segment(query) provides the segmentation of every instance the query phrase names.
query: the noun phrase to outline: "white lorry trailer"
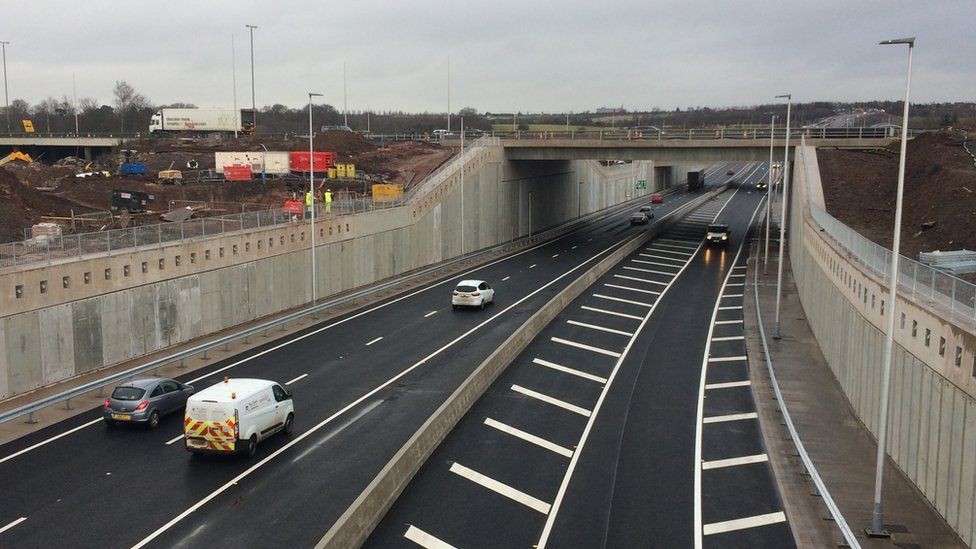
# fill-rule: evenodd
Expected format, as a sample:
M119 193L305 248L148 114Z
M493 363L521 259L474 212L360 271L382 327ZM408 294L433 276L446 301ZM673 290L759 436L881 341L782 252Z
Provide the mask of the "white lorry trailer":
M242 109L238 111L231 109L184 109L162 108L151 117L149 129L150 134L167 133L189 134L194 133L229 133L236 132L248 134L253 130L254 117L252 109Z

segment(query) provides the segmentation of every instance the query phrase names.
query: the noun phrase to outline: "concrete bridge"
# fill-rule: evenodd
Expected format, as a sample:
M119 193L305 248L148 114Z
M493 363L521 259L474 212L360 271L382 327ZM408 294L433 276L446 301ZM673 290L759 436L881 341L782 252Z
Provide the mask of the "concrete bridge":
M33 154L55 149L72 150L71 154L79 154L89 160L96 149L110 149L118 146L126 139L130 139L137 136L128 134L9 134L0 136L0 152L16 150L27 151Z

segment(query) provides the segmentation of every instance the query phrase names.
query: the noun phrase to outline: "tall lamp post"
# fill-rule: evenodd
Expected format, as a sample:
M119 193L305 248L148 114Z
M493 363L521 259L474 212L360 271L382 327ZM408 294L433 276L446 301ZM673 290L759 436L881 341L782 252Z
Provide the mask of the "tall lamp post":
M10 128L9 105L9 100L7 84L7 72L6 67L5 46L11 43L8 41L0 41L0 48L2 48L4 82L5 102L5 110L7 133L11 132Z
M770 156L768 169L767 186L766 217L765 237L764 258L764 275L768 269L769 241L770 235L771 198L776 195L772 192L773 184L773 159L774 149L773 145L776 115L772 115L770 130Z
M256 130L256 112L255 89L254 57L253 31L259 27L247 24L246 27L249 28L250 36L250 56L252 88L252 124L251 133L254 134Z
M775 321L775 339L781 338L780 321L780 309L782 290L782 281L784 257L785 236L788 195L788 180L789 172L788 168L790 121L791 105L791 94L782 94L774 97L779 98L787 98L788 104L786 123L786 134L784 156L782 185L783 189L781 215L780 228L779 255L777 281Z
M464 124L463 115L460 118L460 126L461 140L460 151L461 173L460 177L461 213L461 229L460 233L461 249L461 256L463 260L465 254L464 229L464 174L465 170L464 147Z
M309 111L309 179L309 184L311 220L311 289L312 305L314 306L317 300L316 283L316 262L315 258L316 246L315 205L314 174L313 133L312 110L312 98L323 94L308 92L309 101L308 105Z
M884 345L882 380L882 390L880 403L878 440L875 479L874 504L871 528L865 532L871 537L888 537L888 533L883 528L883 509L882 494L883 470L885 454L890 375L893 346L893 335L897 297L897 282L904 185L912 63L912 59L915 37L881 41L880 45L908 44L908 65L906 89L904 104L899 166L897 185L895 217L889 281L889 304L887 312L887 326Z

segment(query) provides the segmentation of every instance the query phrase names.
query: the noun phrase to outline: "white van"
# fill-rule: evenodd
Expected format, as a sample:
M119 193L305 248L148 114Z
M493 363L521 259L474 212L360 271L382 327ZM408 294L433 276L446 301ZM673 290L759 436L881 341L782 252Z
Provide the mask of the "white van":
M274 381L255 379L234 379L226 378L221 382L191 396L186 403L184 426L185 447L189 452L223 454L244 453L249 457L254 455L258 442L280 431L291 432L294 418L292 394Z

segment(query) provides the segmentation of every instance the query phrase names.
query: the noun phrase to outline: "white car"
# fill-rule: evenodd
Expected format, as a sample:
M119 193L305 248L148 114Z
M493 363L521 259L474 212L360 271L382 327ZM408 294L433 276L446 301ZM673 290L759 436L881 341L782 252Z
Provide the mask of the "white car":
M226 379L191 396L186 403L184 426L185 447L189 452L198 453L229 454L244 453L249 457L254 455L258 442L278 432L291 433L294 419L294 408L292 394L276 382L258 379Z
M494 295L494 291L487 282L479 280L463 280L457 284L452 294L452 305L455 310L462 306L468 306L479 307L484 310L486 305L493 302Z

